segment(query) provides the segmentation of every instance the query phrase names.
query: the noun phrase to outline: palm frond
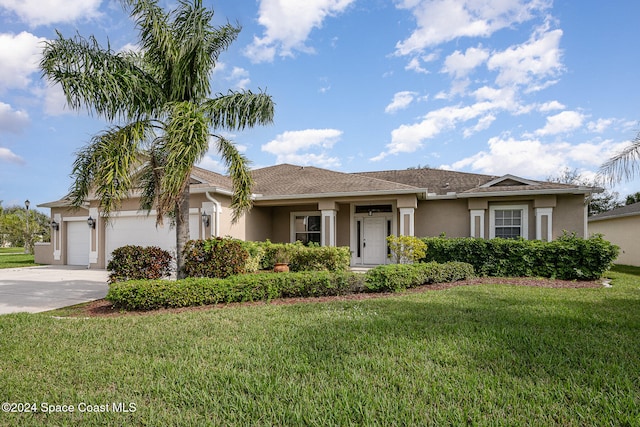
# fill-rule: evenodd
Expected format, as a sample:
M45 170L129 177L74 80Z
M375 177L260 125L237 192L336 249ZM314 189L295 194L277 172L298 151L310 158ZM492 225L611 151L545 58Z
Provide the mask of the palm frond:
M188 102L171 103L171 110L168 114L169 120L165 127L162 142L156 149L160 151L165 159L161 180L161 187L163 192L158 199L158 215L162 215L173 210L180 201L189 182L190 174L194 164L200 161L207 152L209 145L209 122L195 103Z
M630 180L640 172L640 133L635 138L629 145L606 161L600 168L599 174L604 177L605 180L612 184L621 182L623 179Z
M153 112L162 101L162 92L152 77L136 66L129 55L116 53L109 46L103 49L94 37L86 39L78 35L74 38L66 39L58 32L58 38L45 43L40 64L44 77L54 83L60 84L64 92L69 106L76 110L84 107L91 113L95 113L109 120L120 118L129 119Z
M257 125L265 125L273 122L275 104L270 96L263 92L255 93L248 91L231 91L226 95L219 95L217 98L208 100L204 103L203 108L211 118L215 128L220 128L232 130L240 130Z
M218 151L227 168L233 184L233 193L231 203L231 208L233 209L232 222L236 223L244 213L248 212L252 206L251 194L252 188L254 182L249 167L250 163L247 158L240 153L235 145L230 141L221 136L216 135Z
M143 159L142 145L150 136L152 129L148 121L138 121L122 127L115 126L95 136L89 144L79 151L73 167L72 176L74 180L70 194L74 206L81 206L89 196L91 191L95 192L95 196L100 200L100 210L108 218L110 213L119 207L122 200L130 196L130 191L136 187L133 171L140 165Z

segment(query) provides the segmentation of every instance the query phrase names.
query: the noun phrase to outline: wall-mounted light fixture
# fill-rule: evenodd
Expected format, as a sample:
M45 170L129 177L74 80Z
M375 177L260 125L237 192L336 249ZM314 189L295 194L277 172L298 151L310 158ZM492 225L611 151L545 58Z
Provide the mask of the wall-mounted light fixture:
M373 211L371 208L368 212L368 216L372 216L373 215Z
M94 229L95 229L96 224L96 220L94 219L90 216L87 220L87 225L88 223L89 228Z
M59 226L61 226L55 221L51 221L50 225L51 227L54 231L58 231L59 230Z
M205 227L209 227L210 223L210 217L205 213L207 212L203 210L202 215L202 222L204 226Z

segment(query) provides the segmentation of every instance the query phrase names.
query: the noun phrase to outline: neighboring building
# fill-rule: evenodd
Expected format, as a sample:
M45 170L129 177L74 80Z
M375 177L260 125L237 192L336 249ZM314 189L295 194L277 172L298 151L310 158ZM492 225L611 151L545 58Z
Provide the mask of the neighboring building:
M589 234L602 234L605 239L620 247L620 252L616 262L620 264L636 266L640 266L640 202L639 202L593 216L588 219L588 228Z
M588 198L597 188L529 180L510 175L500 177L435 169L418 169L357 173L344 173L324 169L283 164L254 170L253 209L235 224L231 223L230 197L233 189L229 177L194 167L190 189L190 232L193 239L214 236L229 236L245 240L283 242L316 242L322 245L351 247L353 265L375 265L387 262L386 236L391 235L437 236L490 238L497 237L522 237L526 239L552 240L567 230L581 236L586 236ZM156 228L155 212L140 212L138 198L132 198L123 203L121 210L112 215L107 223L98 210L98 200L91 200L81 209L71 209L67 198L38 206L51 208L51 217L55 224L50 245L37 247L36 263L87 265L93 268L104 268L113 249L127 244L152 245L175 250L175 231L168 225ZM90 228L86 222L90 218L95 221L95 228Z

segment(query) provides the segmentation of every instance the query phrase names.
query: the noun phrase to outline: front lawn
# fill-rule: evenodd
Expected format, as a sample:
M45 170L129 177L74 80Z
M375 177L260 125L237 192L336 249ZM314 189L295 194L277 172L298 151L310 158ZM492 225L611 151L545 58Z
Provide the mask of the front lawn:
M206 310L96 318L58 318L66 312L0 315L0 394L4 402L32 402L39 413L0 413L0 425L502 425L540 425L585 426L640 425L640 270L620 267L611 272L612 288L556 289L486 284L372 299L284 305L268 304L237 305ZM50 405L73 405L74 413L43 413Z
M36 265L34 261L34 254L25 254L23 248L0 248L0 269L7 268L34 266Z

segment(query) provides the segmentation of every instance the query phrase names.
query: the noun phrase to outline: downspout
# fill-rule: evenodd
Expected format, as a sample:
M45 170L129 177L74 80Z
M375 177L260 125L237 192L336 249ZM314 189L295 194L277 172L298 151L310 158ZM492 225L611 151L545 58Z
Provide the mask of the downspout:
M221 203L212 196L209 191L205 192L206 197L209 201L213 202L215 214L214 221L213 229L215 237L219 237L220 233L220 215L222 210Z

